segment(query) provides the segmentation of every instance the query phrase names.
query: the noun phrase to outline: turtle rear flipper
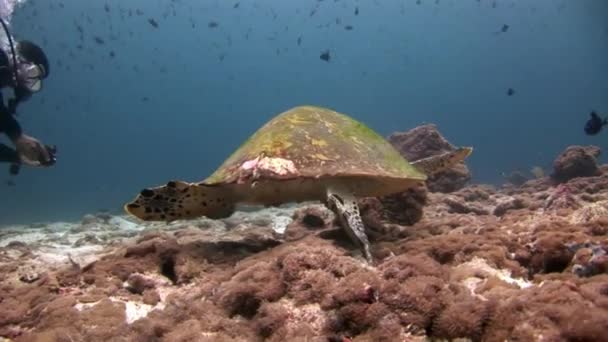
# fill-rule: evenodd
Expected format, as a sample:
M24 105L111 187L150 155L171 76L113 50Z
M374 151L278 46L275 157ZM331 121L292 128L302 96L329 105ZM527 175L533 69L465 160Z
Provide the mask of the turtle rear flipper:
M340 191L336 189L329 189L327 192L327 201L329 206L339 218L341 225L353 242L357 244L362 250L366 259L370 264L374 261L370 251L370 244L367 236L365 233L365 229L359 210L355 196L351 193L346 191Z
M456 150L418 160L411 163L415 168L428 176L431 176L452 167L457 164L463 161L472 153L473 149L472 147L461 147Z
M138 196L131 202L125 205L125 210L129 213L143 220L150 221L164 221L168 222L181 219L190 219L205 216L212 219L224 218L230 216L234 211L235 205L225 188L216 187L190 183L179 181L171 181L163 186L142 190Z

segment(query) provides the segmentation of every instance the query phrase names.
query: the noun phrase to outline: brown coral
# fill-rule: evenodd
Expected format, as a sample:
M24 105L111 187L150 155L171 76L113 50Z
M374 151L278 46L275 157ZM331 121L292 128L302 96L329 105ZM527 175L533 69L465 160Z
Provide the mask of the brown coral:
M559 183L565 182L576 177L586 177L599 175L600 173L596 158L600 155L601 151L598 146L569 146L566 150L561 153L554 162L553 167L554 169L551 178Z

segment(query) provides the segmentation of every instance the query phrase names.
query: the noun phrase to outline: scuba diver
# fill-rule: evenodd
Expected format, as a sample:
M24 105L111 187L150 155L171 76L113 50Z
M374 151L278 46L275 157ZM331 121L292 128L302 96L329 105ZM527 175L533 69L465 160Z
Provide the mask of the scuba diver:
M603 127L604 126L608 124L608 119L604 118L603 120L594 110L590 113L591 117L586 123L584 129L586 134L589 135L595 135L599 133Z
M6 23L1 18L0 20L9 44L2 44L0 51L0 89L7 87L12 88L14 92L14 98L9 99L6 106L0 90L0 133L5 133L14 145L15 149L0 143L0 162L11 163L9 171L13 175L18 174L21 164L37 167L47 167L53 165L56 160L55 155L56 151L55 147L42 144L39 140L25 134L15 117L18 104L29 99L31 95L41 90L43 81L49 74L49 61L41 48L30 41L23 40L14 44Z

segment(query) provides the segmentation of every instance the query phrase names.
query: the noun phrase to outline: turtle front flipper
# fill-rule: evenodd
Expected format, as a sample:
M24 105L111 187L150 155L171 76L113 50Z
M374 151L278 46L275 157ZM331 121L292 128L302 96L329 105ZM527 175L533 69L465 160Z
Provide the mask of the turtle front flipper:
M230 195L224 187L217 187L194 183L189 183L181 181L171 181L163 186L142 190L138 196L131 202L126 204L124 207L127 213L146 221L164 221L168 222L181 219L190 219L205 216L212 219L216 219L228 217L234 212L235 204Z
M365 257L369 263L374 262L370 250L370 245L364 226L355 197L352 193L345 191L338 191L335 189L329 189L327 192L327 200L329 208L337 215L343 228L347 233L353 242L362 249Z

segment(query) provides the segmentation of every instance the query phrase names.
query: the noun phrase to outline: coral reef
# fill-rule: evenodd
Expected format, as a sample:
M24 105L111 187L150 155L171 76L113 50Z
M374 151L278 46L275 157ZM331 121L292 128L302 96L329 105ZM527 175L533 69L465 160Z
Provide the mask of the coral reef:
M255 211L242 209L229 218L218 220L203 219L162 224L144 224L105 214L88 215L80 222L0 228L0 336L9 341L268 341L297 340L326 341L424 341L428 338L441 340L510 341L603 341L608 325L608 166L600 166L593 175L573 177L556 185L553 176L530 180L517 187L466 186L448 194L417 189L387 198L360 200L376 263L368 265L338 226L332 213L317 202Z
M597 146L569 146L555 159L553 166L554 170L551 176L552 179L559 183L565 182L576 177L585 177L597 175L600 173L596 158L600 155L601 151Z

